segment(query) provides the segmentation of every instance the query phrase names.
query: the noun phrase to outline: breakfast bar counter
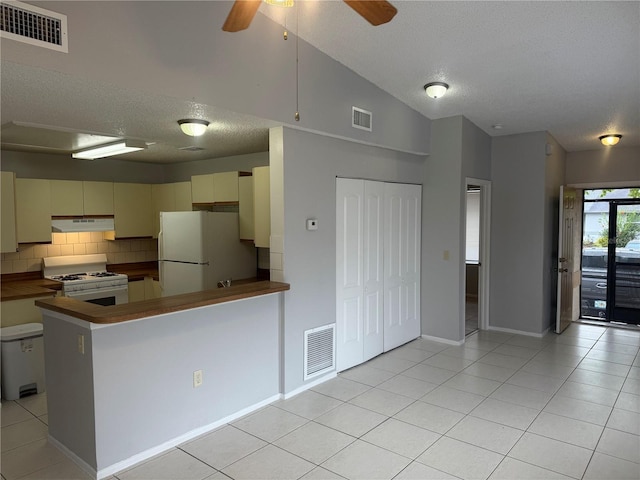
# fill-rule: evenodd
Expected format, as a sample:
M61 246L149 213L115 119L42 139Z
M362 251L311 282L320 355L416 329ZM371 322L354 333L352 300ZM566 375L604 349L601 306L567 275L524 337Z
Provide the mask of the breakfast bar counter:
M115 323L200 307L280 292L289 290L289 285L285 283L266 281L254 282L234 285L230 287L159 298L138 302L109 306L104 306L78 301L68 297L59 297L35 301L36 306L63 314L92 323L100 324Z
M36 301L43 317L48 411L49 439L95 479L104 478L236 419L281 398L282 347L285 294L290 285L284 283L259 281L206 291L147 300L122 305L100 306L64 297Z

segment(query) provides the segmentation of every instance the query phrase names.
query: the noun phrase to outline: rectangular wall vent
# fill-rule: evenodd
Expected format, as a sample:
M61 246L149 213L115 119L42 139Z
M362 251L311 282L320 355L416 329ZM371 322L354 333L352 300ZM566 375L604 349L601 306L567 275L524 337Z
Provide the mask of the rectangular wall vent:
M306 380L333 370L335 369L335 323L308 330L304 332L304 380Z
M353 106L352 109L352 126L355 128L372 131L372 113L357 107Z
M10 39L63 52L68 54L67 27L67 16L17 1L0 2L0 36Z

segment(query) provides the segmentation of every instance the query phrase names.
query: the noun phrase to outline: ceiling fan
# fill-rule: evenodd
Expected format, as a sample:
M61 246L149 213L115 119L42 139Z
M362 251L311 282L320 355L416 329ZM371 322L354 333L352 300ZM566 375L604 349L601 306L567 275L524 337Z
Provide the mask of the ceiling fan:
M380 25L388 22L397 14L397 9L387 1L383 0L342 0L370 23L374 26ZM222 29L224 31L231 32L235 32L243 30L249 27L259 7L262 0L236 0L233 5L231 10L227 17Z

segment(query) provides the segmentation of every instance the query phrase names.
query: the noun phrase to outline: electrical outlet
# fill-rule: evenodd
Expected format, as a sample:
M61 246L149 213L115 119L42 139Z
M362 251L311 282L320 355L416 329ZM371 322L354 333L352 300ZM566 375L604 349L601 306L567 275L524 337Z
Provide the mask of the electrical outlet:
M77 343L78 353L83 354L84 356L85 352L84 339L84 335L79 334L77 337Z
M196 388L201 386L203 382L203 374L202 370L198 370L193 372L193 387Z

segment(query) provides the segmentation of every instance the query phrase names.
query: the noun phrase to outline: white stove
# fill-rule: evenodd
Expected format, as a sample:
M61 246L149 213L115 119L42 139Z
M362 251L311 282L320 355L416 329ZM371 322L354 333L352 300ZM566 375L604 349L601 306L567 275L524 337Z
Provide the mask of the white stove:
M64 296L72 297L80 300L103 305L116 305L128 302L128 275L106 271L106 254L91 254L89 255L79 255L52 257L43 258L43 274L44 278L62 282L63 286L62 292Z

